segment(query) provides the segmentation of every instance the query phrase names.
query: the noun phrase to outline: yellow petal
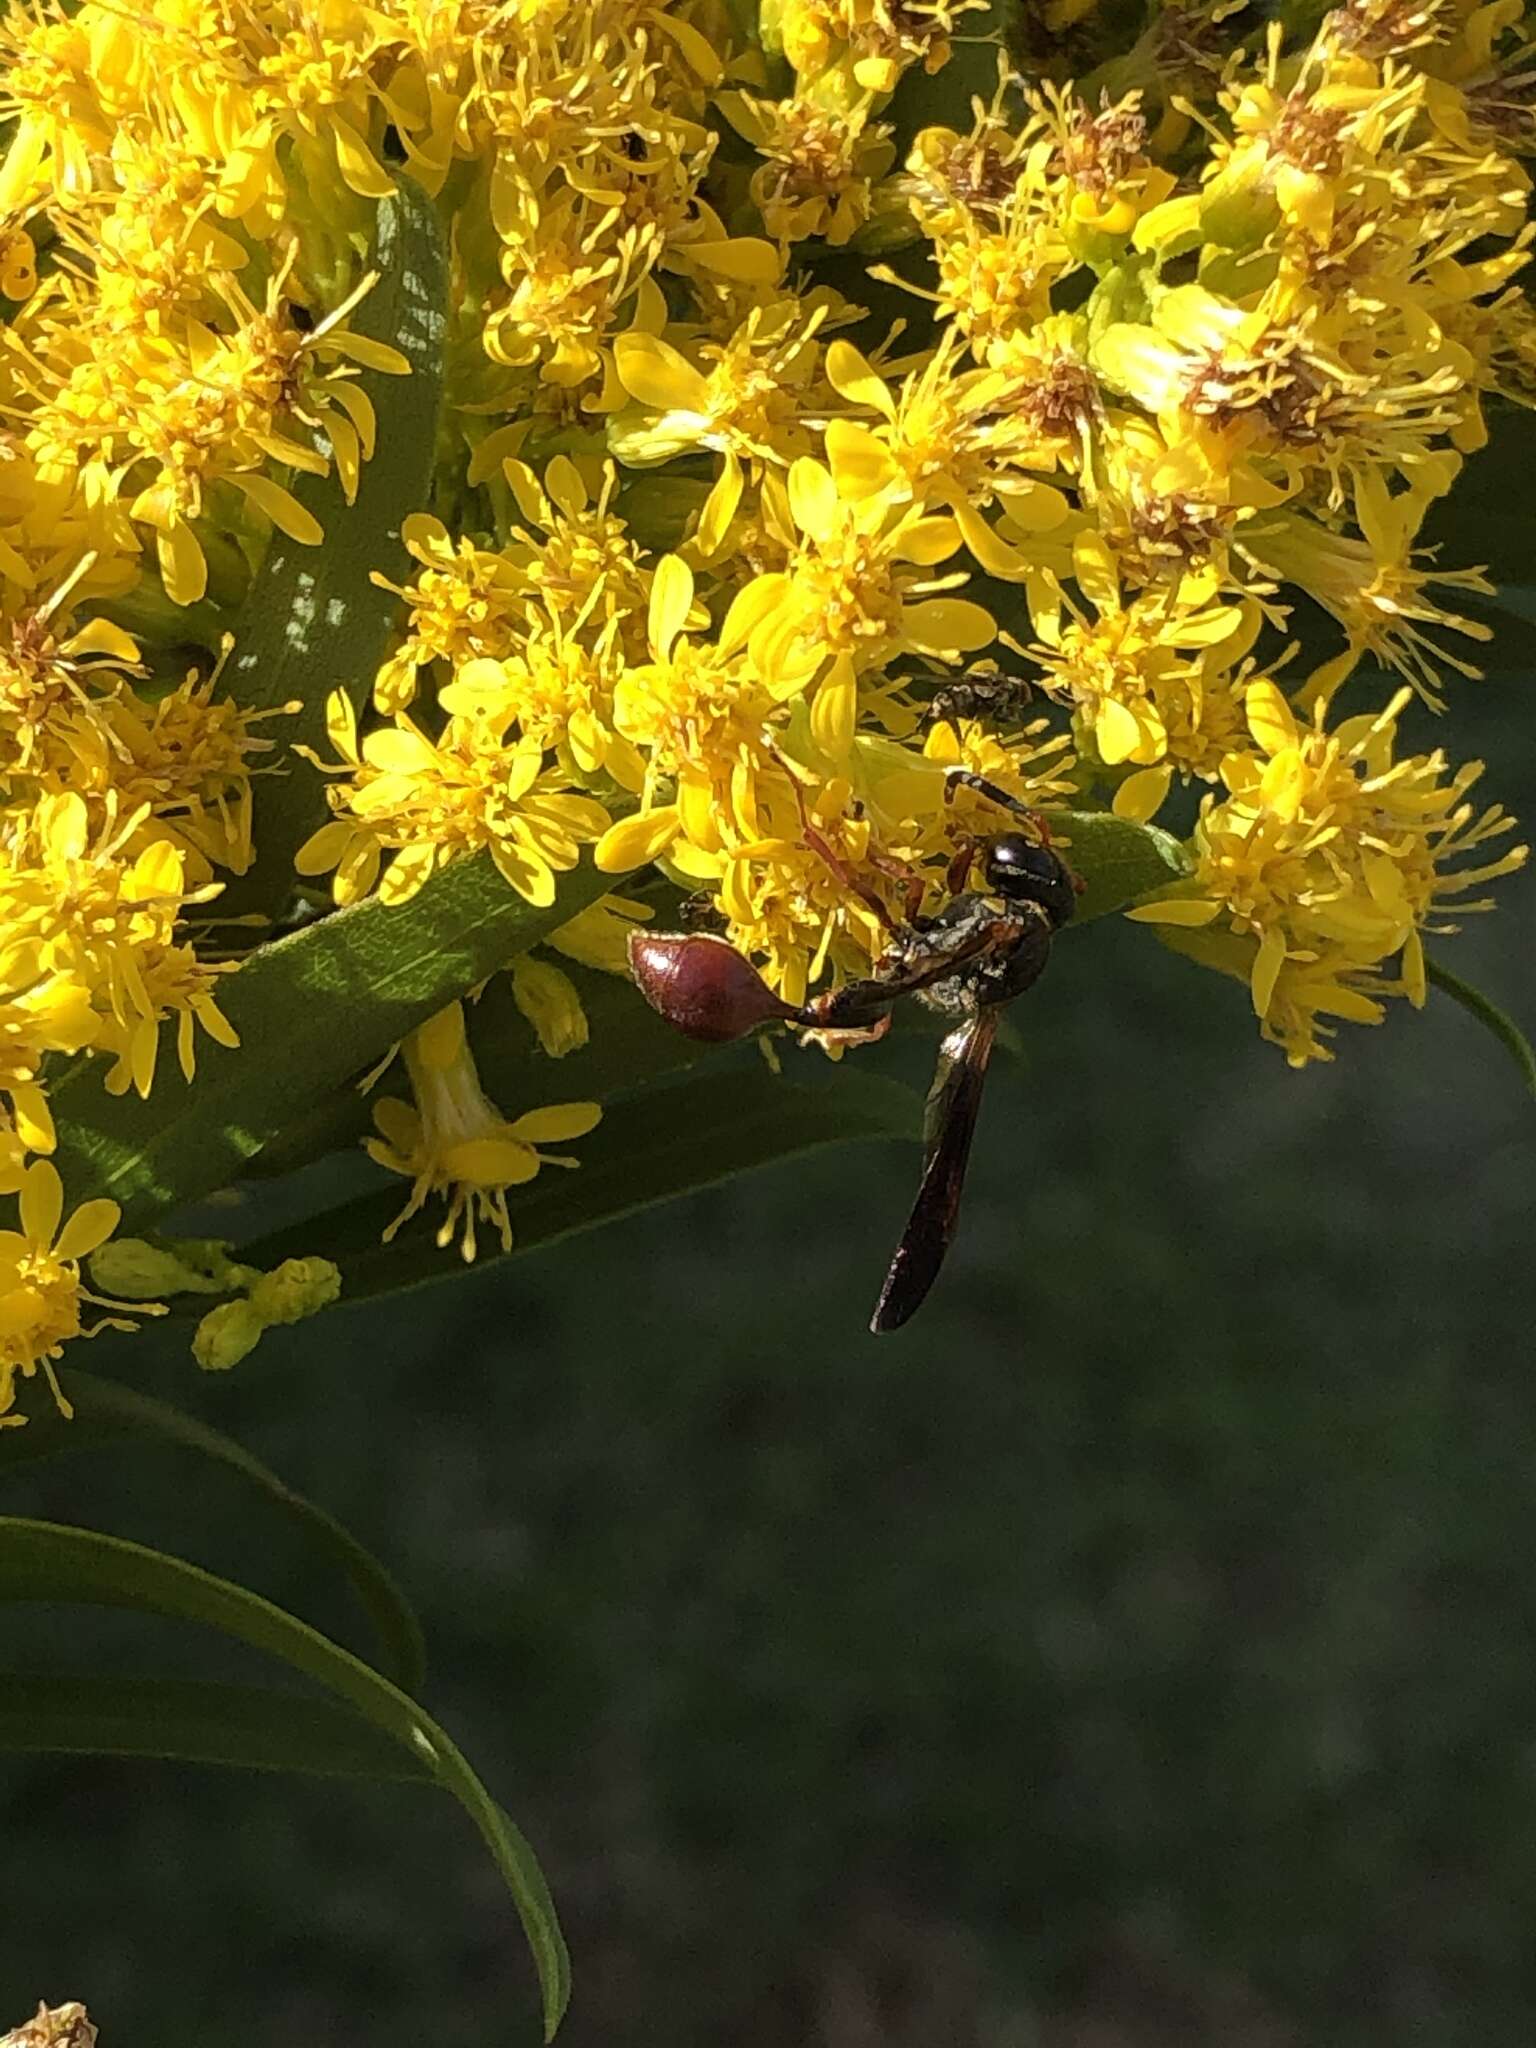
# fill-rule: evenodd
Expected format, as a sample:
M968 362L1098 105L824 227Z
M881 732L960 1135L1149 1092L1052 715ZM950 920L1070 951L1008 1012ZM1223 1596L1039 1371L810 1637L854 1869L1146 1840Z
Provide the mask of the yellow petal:
M328 738L344 760L354 764L358 761L356 714L350 697L344 689L336 689L327 697L325 723Z
M35 1245L52 1248L62 1215L63 1195L61 1178L56 1168L49 1161L41 1160L34 1163L24 1176L20 1193L20 1220L23 1233Z
M831 474L825 466L811 457L800 457L789 467L788 488L791 513L800 529L820 544L830 540L836 530L838 510L838 494Z
M903 614L903 634L909 645L923 652L946 653L974 651L990 643L996 637L996 622L984 608L967 600L938 598L906 608Z
M1000 538L976 510L970 504L957 504L954 508L954 518L966 546L980 568L987 574L1005 580L1020 581L1029 573L1029 566L1025 559Z
M516 892L536 907L546 908L554 903L556 890L553 870L547 862L524 849L499 841L491 846L492 859L499 873Z
M836 391L851 403L871 407L890 419L895 418L895 404L887 385L857 348L845 339L836 339L828 347L825 360L826 375Z
M1402 978L1410 1001L1416 1009L1424 1006L1427 993L1427 974L1422 938L1416 927L1411 931L1403 949L1402 964Z
M116 1230L122 1212L115 1201L99 1198L85 1203L75 1210L65 1225L55 1248L57 1256L63 1260L79 1260L96 1249Z
M408 777L415 777L430 771L434 764L435 754L431 746L420 734L397 727L387 727L369 734L362 746L363 759L371 766L387 772Z
M201 547L189 526L180 521L156 531L156 547L161 579L168 597L177 605L191 605L201 600L207 589L207 565Z
M678 256L716 275L747 285L775 285L782 274L783 262L778 249L771 243L757 238L739 237L732 239L686 245L676 251Z
M1251 993L1255 1013L1261 1020L1266 1017L1270 1008L1279 974L1287 956L1284 933L1275 927L1266 931L1257 951L1251 975Z
M713 486L700 512L695 537L699 552L706 561L719 552L740 504L744 483L744 472L735 451L727 451L722 473Z
M53 1152L56 1144L55 1126L43 1090L36 1085L14 1084L10 1091L17 1135L25 1149L34 1152Z
M677 555L666 555L657 565L650 594L648 632L651 650L658 660L665 660L685 624L693 602L694 580L688 565Z
M1143 723L1138 720L1127 706L1115 699L1102 699L1093 722L1094 736L1101 757L1107 765L1116 766L1134 758L1144 749L1147 736Z
M1113 552L1100 534L1091 531L1080 534L1073 548L1073 575L1083 592L1102 613L1119 610L1119 577Z
M338 816L311 833L292 860L300 874L326 874L341 858L352 835L352 827L345 825Z
M105 654L124 664L136 664L139 657L138 645L128 633L105 618L98 618L90 621L70 636L66 646L70 654Z
M310 546L320 545L324 538L324 531L319 521L288 491L270 478L252 473L238 473L227 479L271 521L272 525L299 544Z
M383 199L392 196L395 190L394 181L378 162L363 139L343 121L334 119L333 131L337 164L346 186L364 198Z
M899 558L921 566L932 566L946 559L956 551L961 542L961 529L955 520L947 516L935 515L916 520L904 528L894 551Z
M436 869L438 858L436 847L429 845L418 845L401 849L391 861L379 889L379 899L387 906L398 906L417 894ZM381 861L380 849L375 845L364 841L352 849L337 871L335 888L338 902L352 901L372 887Z
M713 86L719 83L724 73L723 61L699 29L658 7L648 11L644 17L645 21L671 40L689 67L706 86Z
M1133 907L1125 913L1128 918L1138 921L1184 927L1199 927L1211 923L1219 914L1222 906L1218 902L1191 898L1170 898Z
M774 572L757 577L743 587L732 601L718 635L717 646L721 657L728 659L745 645L758 626L782 605L791 588L791 580L786 574Z
M1115 815L1134 822L1146 822L1154 816L1163 803L1171 783L1172 767L1165 764L1138 770L1121 783L1115 793L1112 807Z
M851 503L890 489L900 478L900 471L888 448L865 426L847 420L832 420L826 428L825 441L828 463L840 496Z
M816 690L811 707L811 730L816 743L836 761L844 760L850 751L857 723L858 696L856 679L851 660L846 656L839 656Z
M483 1137L466 1139L445 1148L442 1157L442 1168L451 1179L477 1187L490 1189L525 1184L537 1176L540 1163L532 1148L509 1135L505 1137Z
M586 1135L601 1121L602 1107L594 1102L574 1102L530 1111L514 1120L509 1127L513 1135L527 1144L535 1145L569 1141Z
M643 866L663 851L680 829L676 806L666 806L616 821L600 838L594 850L594 861L600 872L621 873Z
M612 346L619 379L628 393L643 404L665 411L707 412L709 387L705 378L676 349L652 334L631 330L617 336Z

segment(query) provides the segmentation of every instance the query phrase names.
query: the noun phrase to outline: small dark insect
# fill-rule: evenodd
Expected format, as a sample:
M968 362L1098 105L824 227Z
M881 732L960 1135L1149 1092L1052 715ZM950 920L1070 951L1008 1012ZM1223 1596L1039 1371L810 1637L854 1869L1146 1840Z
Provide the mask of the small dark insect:
M620 139L620 146L626 158L633 162L642 162L646 160L648 152L646 140L638 131L632 129L624 131Z
M1011 676L989 664L980 664L956 678L945 671L927 671L910 680L933 681L937 686L923 708L923 716L929 723L983 720L999 728L1022 723L1033 696L1032 685L1024 678Z
M878 1036L886 1027L893 1004L910 994L950 1019L925 1107L923 1170L916 1200L889 1269L869 1327L877 1334L898 1328L917 1311L937 1276L957 1226L964 1175L1001 1009L1037 981L1048 961L1052 937L1073 915L1081 885L1050 845L1042 820L1007 792L968 771L955 769L947 788L969 787L1031 826L1036 837L1016 830L960 844L950 870L951 900L935 915L894 920L881 900L844 876L888 925L891 940L873 975L792 1006L774 994L749 962L718 935L632 932L628 953L635 982L647 1001L682 1033L711 1043L735 1040L771 1022L860 1037ZM830 848L808 831L813 849L843 874ZM980 867L983 888L966 887L973 868Z
M717 907L713 894L707 891L698 891L684 898L678 906L677 913L679 922L685 932L694 933L720 932L725 922L724 914Z

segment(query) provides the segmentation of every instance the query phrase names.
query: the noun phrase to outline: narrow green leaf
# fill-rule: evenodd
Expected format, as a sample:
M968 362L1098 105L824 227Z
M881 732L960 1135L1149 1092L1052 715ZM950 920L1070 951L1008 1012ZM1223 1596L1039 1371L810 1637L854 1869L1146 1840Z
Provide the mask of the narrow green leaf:
M277 1689L174 1679L103 1678L29 1672L0 1674L0 1750L44 1754L109 1755L386 1781L435 1784L431 1768L342 1704Z
M907 1087L846 1065L812 1086L783 1080L757 1061L645 1091L608 1110L601 1125L573 1149L582 1162L577 1172L548 1172L510 1197L516 1254L543 1246L767 1164L843 1140L917 1135L921 1104ZM241 1255L262 1266L302 1250L321 1248L342 1267L343 1286L340 1304L463 1276L457 1251L438 1249L431 1212L384 1246L379 1235L401 1206L405 1183L395 1189L353 1201L241 1249ZM502 1255L482 1237L481 1263Z
M220 987L220 1004L243 1041L237 1051L201 1039L195 1080L187 1084L168 1058L161 1061L151 1101L105 1095L98 1063L70 1072L50 1096L60 1136L57 1160L71 1202L106 1195L122 1203L128 1228L142 1228L168 1209L228 1184L257 1151L300 1112L338 1089L420 1022L613 886L588 862L564 878L555 905L537 909L515 894L483 855L442 870L407 904L388 908L376 899L334 914L255 952Z
M546 2040L553 2038L569 1996L569 1961L552 1903L532 1851L487 1792L447 1733L404 1693L341 1646L250 1591L161 1552L83 1529L20 1518L0 1517L0 1600L65 1602L125 1608L203 1624L284 1662L350 1704L365 1720L428 1769L436 1783L453 1794L475 1822L511 1894L533 1953L542 1989Z
M1515 1022L1483 993L1435 960L1426 958L1426 973L1429 982L1448 995L1488 1030L1503 1046L1520 1070L1528 1093L1536 1097L1536 1051Z
M67 1372L67 1390L76 1415L68 1422L51 1407L36 1415L27 1429L0 1431L0 1472L18 1463L119 1442L125 1433L155 1437L211 1458L252 1484L294 1520L329 1563L340 1568L374 1627L380 1652L379 1668L406 1692L419 1692L425 1674L425 1648L419 1623L407 1599L380 1562L328 1512L295 1491L235 1440L178 1408L113 1381L71 1368Z
M279 914L295 894L294 854L307 836L328 815L320 774L288 751L300 743L325 753L325 699L338 686L360 705L387 650L399 601L370 580L373 570L401 583L411 566L399 533L403 519L429 502L442 393L447 261L446 236L435 206L418 185L402 178L395 194L379 203L370 262L379 280L349 321L353 332L396 346L412 365L408 378L363 371L361 382L378 415L378 440L374 456L364 463L356 501L348 506L334 465L328 477L300 476L292 493L326 531L322 546L306 548L277 532L233 627L236 648L224 678L231 695L253 709L299 702L302 710L266 729L283 747L287 772L257 776L252 784L255 863L247 875L227 882L218 915Z
M1047 814L1053 833L1060 840L1063 856L1087 885L1078 905L1073 925L1078 926L1121 909L1192 873L1192 861L1182 844L1170 834L1154 825L1134 823L1106 811L1052 811Z

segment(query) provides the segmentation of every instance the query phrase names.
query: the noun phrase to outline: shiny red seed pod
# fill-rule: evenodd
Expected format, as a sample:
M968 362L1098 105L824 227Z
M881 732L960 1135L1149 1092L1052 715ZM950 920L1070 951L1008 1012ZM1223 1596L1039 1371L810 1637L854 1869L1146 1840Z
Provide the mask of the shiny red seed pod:
M653 933L636 930L629 935L628 952L633 981L649 1004L678 1031L700 1041L719 1043L739 1039L765 1023L776 1021L804 1021L802 1013L775 996L749 961L723 939L714 935Z

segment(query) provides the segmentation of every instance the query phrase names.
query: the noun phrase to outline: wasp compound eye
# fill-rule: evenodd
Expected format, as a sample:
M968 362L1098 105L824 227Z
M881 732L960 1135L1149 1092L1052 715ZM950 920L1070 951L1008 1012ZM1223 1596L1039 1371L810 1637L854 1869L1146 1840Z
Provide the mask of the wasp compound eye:
M772 1021L801 1021L802 1013L775 996L749 961L723 939L706 933L655 934L636 931L630 935L628 948L632 979L648 1003L676 1030L694 1039L715 1044L735 1040Z

